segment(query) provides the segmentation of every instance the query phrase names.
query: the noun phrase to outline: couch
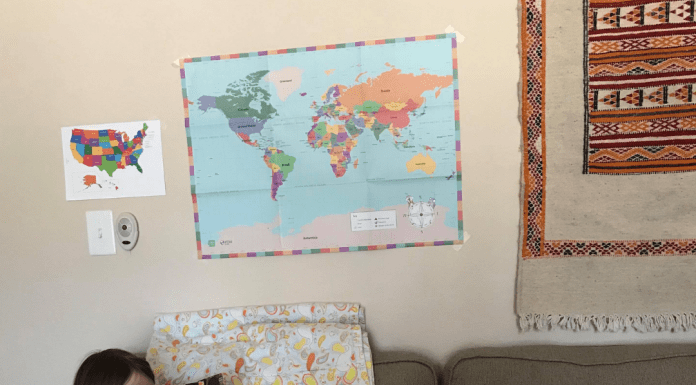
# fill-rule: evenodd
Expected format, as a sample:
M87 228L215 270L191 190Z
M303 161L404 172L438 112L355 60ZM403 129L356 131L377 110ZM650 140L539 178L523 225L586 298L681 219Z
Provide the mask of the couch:
M445 367L441 369L425 358L414 355L374 352L375 385L467 385L490 384L533 384L537 385L562 384L696 384L696 344L653 344L648 345L593 346L560 346L556 345L466 349L457 353L449 359Z

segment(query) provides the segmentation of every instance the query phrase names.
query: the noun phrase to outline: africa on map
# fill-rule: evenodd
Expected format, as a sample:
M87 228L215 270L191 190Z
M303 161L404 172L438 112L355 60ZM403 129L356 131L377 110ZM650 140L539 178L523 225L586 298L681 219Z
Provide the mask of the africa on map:
M189 150L191 183L199 258L283 255L380 249L461 243L464 235L461 214L461 167L459 159L458 89L455 36L446 34L414 38L393 39L181 60L181 72ZM374 226L374 231L351 231L351 213L395 212L396 224ZM421 207L426 219L414 220L413 201L431 201Z

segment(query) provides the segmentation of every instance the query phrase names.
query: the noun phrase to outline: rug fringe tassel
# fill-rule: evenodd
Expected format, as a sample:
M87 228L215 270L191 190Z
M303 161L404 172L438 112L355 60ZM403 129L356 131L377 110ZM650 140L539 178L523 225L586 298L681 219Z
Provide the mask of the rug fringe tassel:
M522 331L539 330L555 330L559 329L577 331L595 330L601 332L619 332L632 328L640 332L673 331L687 331L696 328L696 313L687 313L657 314L627 315L579 315L535 314L523 314L519 316L519 326Z

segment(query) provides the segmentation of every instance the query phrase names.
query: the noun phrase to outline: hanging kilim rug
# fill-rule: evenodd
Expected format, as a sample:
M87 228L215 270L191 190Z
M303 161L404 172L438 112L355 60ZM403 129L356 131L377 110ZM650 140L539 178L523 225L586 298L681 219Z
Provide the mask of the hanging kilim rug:
M633 328L644 331L696 329L696 171L696 27L694 1L616 0L521 0L521 19L523 166L523 203L516 308L521 330L562 328L576 330L618 331Z

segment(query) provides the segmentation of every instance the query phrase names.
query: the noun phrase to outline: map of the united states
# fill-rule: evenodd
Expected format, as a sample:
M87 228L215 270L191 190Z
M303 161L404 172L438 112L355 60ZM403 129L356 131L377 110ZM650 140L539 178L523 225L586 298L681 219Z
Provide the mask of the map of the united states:
M93 130L73 129L70 141L70 146L73 157L81 164L90 167L95 167L100 170L106 172L111 178L116 170L132 166L142 173L143 171L138 161L143 152L142 142L146 134L148 128L147 124L143 123L143 128L137 132L134 138L130 140L128 135L124 132L113 130Z

